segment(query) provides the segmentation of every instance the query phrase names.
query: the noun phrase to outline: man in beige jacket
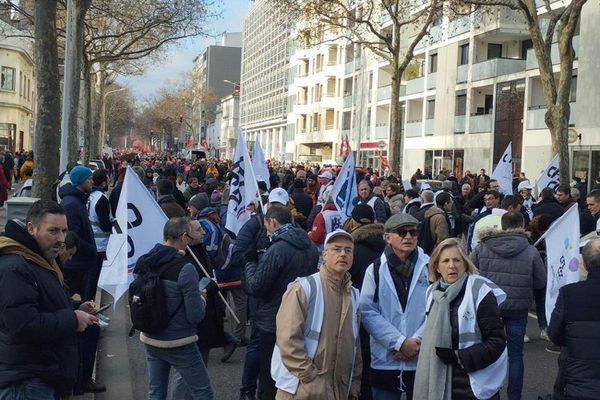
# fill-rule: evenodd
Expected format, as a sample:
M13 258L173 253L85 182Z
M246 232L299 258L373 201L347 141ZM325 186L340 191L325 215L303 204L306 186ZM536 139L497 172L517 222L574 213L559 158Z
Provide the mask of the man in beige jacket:
M352 288L349 270L352 264L354 243L351 235L341 229L328 233L324 246L323 256L324 262L319 272L308 277L299 279L289 287L284 295L276 318L277 328L277 339L271 367L271 373L278 389L276 399L280 400L295 399L329 399L342 400L358 398L362 365L358 334L359 317L358 312L358 290Z

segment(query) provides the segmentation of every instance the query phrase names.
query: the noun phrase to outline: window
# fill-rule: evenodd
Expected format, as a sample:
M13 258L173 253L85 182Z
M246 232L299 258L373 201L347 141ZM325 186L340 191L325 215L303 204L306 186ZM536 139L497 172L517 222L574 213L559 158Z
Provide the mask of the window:
M436 73L437 71L437 60L438 56L437 53L435 54L431 54L429 57L429 73Z
M459 48L459 65L464 65L469 63L469 43L462 45Z
M456 116L462 116L466 115L466 94L461 94L456 96L455 113Z
M498 44L488 43L488 55L487 60L501 58L502 56L502 44Z
M2 66L0 70L0 89L7 90L13 90L15 89L14 84L15 70L14 68L6 67Z
M570 96L570 102L576 102L577 96L577 75L576 75L572 77L571 87Z
M526 59L528 50L533 48L533 44L531 39L527 39L527 40L522 41L521 46L521 59Z
M432 100L428 100L427 103L427 112L426 119L433 119L435 114L435 101L434 99Z

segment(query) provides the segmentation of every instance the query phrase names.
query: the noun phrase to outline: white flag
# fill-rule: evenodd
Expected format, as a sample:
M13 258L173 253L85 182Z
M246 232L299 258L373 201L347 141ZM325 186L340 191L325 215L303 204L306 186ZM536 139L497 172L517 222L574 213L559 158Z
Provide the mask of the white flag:
M243 135L241 130L239 130L234 159L234 164L230 188L230 194L227 212L226 224L226 228L237 235L244 223L250 219L251 214L250 205L258 196L258 188L252 165Z
M353 202L357 197L357 186L354 153L350 153L343 165L342 169L338 175L331 191L331 195L336 206L342 218L341 225L349 218L355 205Z
M580 263L579 254L580 228L578 208L576 202L557 220L551 225L545 235L545 240L547 255L547 279L546 300L545 304L547 320L548 324L557 299L560 288L567 284L579 281L579 267Z
M560 173L559 169L560 157L558 153L550 163L540 176L537 181L537 185L540 192L545 188L550 187L555 193L560 183Z
M513 175L512 145L512 142L510 142L498 163L491 176L491 179L496 179L499 183L501 191L506 195L509 195L513 193L512 185Z
M255 175L257 181L264 181L266 184L268 189L270 189L270 175L267 164L262 148L258 140L255 143L253 163L253 167Z
M149 191L144 185L131 167L128 166L120 195L115 219L106 252L106 259L101 270L98 286L110 293L114 299L115 304L128 289L133 279L132 273L138 258L153 248L155 244L163 242L163 227L168 219Z

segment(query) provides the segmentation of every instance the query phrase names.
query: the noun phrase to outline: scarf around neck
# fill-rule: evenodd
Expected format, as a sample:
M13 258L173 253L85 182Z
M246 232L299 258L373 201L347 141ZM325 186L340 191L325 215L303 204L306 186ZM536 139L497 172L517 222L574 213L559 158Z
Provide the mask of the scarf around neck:
M428 399L451 400L452 396L452 366L446 365L437 357L435 347L452 348L452 330L450 310L450 304L461 292L468 275L464 272L463 276L444 290L441 278L434 283L432 289L432 303L426 305L427 308L431 305L427 318L418 360L414 391L415 398Z

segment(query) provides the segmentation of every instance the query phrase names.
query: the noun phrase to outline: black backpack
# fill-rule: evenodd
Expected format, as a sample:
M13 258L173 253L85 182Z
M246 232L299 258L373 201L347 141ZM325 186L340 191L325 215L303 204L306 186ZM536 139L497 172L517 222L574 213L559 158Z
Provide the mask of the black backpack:
M436 243L433 237L431 232L430 221L430 217L425 219L421 223L420 229L418 235L418 241L419 247L421 247L426 254L431 255Z
M183 299L172 314L168 313L166 305L166 298L160 276L173 267L185 265L188 261L182 257L178 257L172 261L165 264L156 270L150 270L143 261L138 260L134 272L136 276L134 280L129 286L128 301L130 308L130 315L133 326L130 332L130 336L136 330L150 334L156 334L165 330L173 317L179 310L183 304Z

